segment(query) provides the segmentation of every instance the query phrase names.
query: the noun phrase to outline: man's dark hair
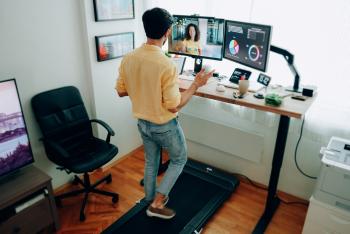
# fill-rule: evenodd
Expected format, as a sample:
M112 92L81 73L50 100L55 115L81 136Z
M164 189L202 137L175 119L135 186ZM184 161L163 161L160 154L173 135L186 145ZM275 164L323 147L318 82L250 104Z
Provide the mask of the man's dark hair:
M169 12L164 9L160 8L155 8L148 10L143 14L142 19L145 31L147 37L153 39L160 39L172 25L174 21L172 16Z
M200 39L200 31L197 25L192 23L191 23L187 25L185 31L185 37L188 41L189 39L190 41L191 37L189 33L189 30L191 26L195 28L196 35L195 36L194 40L197 41Z

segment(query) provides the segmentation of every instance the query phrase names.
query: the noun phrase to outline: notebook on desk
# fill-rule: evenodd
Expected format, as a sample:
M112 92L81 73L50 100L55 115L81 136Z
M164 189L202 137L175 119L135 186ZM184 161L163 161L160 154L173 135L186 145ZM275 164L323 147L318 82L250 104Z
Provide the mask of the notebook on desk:
M251 92L257 92L266 87L256 81L249 80L249 86L248 90ZM229 78L226 78L218 82L226 87L238 89L238 84L234 83L229 80Z

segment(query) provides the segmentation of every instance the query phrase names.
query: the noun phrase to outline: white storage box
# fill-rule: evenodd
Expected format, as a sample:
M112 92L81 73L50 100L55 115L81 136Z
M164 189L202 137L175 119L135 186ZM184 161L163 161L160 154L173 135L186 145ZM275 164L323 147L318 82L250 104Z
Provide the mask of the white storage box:
M317 200L313 197L310 198L310 203L307 214L302 234L350 234L350 213L345 210L333 206Z

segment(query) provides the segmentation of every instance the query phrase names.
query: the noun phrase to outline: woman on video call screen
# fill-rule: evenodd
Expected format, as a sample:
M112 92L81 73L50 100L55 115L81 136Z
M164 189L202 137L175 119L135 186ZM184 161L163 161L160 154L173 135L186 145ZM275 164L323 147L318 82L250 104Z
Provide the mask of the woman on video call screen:
M170 53L181 54L191 56L195 56L211 58L216 59L221 59L222 57L224 26L224 20L220 19L195 17L185 16L174 16L175 20L175 23L172 28L172 33L169 39L169 45L168 49Z

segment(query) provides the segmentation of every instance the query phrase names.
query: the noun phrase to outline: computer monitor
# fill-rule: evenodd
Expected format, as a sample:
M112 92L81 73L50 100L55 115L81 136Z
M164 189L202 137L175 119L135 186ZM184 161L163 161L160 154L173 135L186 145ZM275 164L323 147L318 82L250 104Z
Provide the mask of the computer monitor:
M19 97L15 80L11 78L11 80L0 81L0 177L15 171L24 166L33 162L34 161L27 130Z
M272 27L267 25L262 25L242 22L234 21L225 21L225 27L224 58L228 59L233 61L256 69L265 72L267 68L268 57L270 45L270 40Z
M196 58L205 58L217 60L222 60L223 54L224 28L224 19L219 19L211 17L194 16L174 15L175 22L172 27L172 31L171 35L168 40L168 52L170 53L183 55L190 56Z

